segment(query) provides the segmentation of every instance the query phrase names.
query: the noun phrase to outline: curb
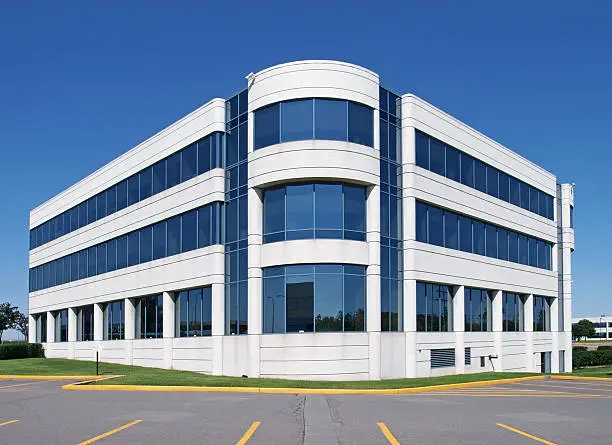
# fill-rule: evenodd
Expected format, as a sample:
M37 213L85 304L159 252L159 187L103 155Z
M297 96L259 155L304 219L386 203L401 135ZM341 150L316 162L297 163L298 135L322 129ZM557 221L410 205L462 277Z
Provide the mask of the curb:
M554 375L550 375L551 379L564 380L575 380L596 381L603 381L612 382L612 377L598 377L578 376L574 376Z
M282 394L307 394L330 395L394 395L410 393L417 393L451 389L490 386L501 384L537 380L544 380L547 376L530 376L526 377L490 380L418 387L387 389L326 389L304 388L275 388L253 387L227 387L163 386L131 385L87 385L98 379L63 385L62 390L107 391L133 391L156 392L216 392L239 393Z
M98 380L104 378L104 376L80 375L74 375L70 376L66 375L58 375L60 376L52 375L0 375L0 380L18 379L25 380L46 380L50 379L57 380L79 380L88 379L92 381Z

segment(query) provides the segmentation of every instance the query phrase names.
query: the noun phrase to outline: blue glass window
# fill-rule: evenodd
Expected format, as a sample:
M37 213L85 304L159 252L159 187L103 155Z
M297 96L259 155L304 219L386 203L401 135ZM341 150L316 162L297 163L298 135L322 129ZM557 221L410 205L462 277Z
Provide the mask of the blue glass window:
M529 258L528 249L528 239L527 237L523 235L519 235L518 237L519 253L519 261L517 261L521 264L527 265L528 263L528 256Z
M362 187L343 185L344 203L344 219L345 237L358 240L365 240L364 234L366 230L366 202L365 189Z
M167 220L167 255L169 256L174 255L180 253L181 225L181 219L180 215Z
M97 207L96 202L96 198L95 196L87 200L87 225L96 221Z
M544 192L540 191L538 191L539 201L538 209L538 213L539 215L544 217L548 217L548 213L547 196Z
M181 171L182 174L181 179L182 181L186 181L196 176L197 174L197 144L193 143L187 147L182 150L181 159L182 164Z
M128 187L127 180L123 180L117 184L117 211L121 210L127 207L128 203ZM80 218L79 221L80 223Z
M517 263L519 262L519 256L518 235L516 232L508 231L508 257L509 261Z
M153 170L152 175L152 186L153 194L157 194L166 189L166 162L167 161L163 160L153 165L152 170Z
M140 236L139 234L140 242L139 263L143 263L151 261L153 259L153 255L152 251L153 247L152 242L152 233L153 231L152 226L148 226L140 229Z
M479 160L475 160L475 188L480 191L486 193L487 189L486 166L483 162Z
M538 203L539 199L538 198L539 190L533 187L529 186L528 185L529 191L529 209L531 212L538 213L539 206Z
M508 232L506 229L498 228L497 231L497 237L498 253L497 258L503 260L508 260Z
M140 191L139 195L139 199L143 200L151 196L153 192L152 188L152 184L153 180L152 173L153 170L152 167L149 167L139 173L139 187Z
M529 265L535 267L539 266L538 265L538 261L537 254L538 254L537 247L537 240L533 238L529 238Z
M117 239L117 269L121 269L127 267L128 263L128 250L127 235L123 235Z
M182 219L181 238L182 247L181 251L186 252L197 248L197 231L198 233L197 224L197 210L193 210L182 215Z
M287 239L296 239L313 238L314 213L313 185L308 183L307 185L302 185L288 186L286 190L286 195L287 199L286 206L286 219Z
M166 221L163 221L153 225L153 260L157 259L162 258L166 256Z
M347 102L342 100L322 99L315 99L315 138L325 140L334 140L347 141Z
M211 223L213 208L212 206L206 206L199 209L198 214L198 247L204 247L209 246L213 244L212 239L213 241L211 230Z
M431 138L430 141L430 170L435 173L445 176L445 151L444 144L439 141L435 139Z
M87 260L88 266L87 277L91 277L96 275L97 257L97 250L96 246L93 246L87 249Z
M459 245L458 236L458 215L450 212L445 212L444 219L445 247L454 249L458 249Z
M117 239L112 239L106 242L107 250L107 272L113 271L117 269Z
M87 278L88 274L88 267L87 254L88 254L87 250L83 250L79 252L79 279L82 279ZM50 285L46 284L48 285L44 287L48 287ZM47 278L45 275L45 279Z
M444 229L443 219L444 213L442 209L435 207L428 207L428 242L435 245L440 246L444 246L444 237L443 233Z
M128 267L134 265L139 264L139 232L137 231L131 233L127 235L128 253Z
M198 174L202 174L210 170L215 167L214 163L211 163L211 141L214 140L214 137L207 137L199 141L197 145L198 149Z
M570 205L570 228L574 228L574 207Z
M461 153L461 183L470 187L474 187L474 158L464 153Z
M485 250L485 223L479 221L473 220L473 253L481 255L485 255L486 251Z
M520 188L520 205L523 209L528 210L529 210L529 185L523 182L519 182Z
M116 186L113 186L106 191L106 199L107 211L107 215L110 215L116 212L117 208L117 190ZM71 228L71 230L75 230L73 229Z
M132 205L139 202L139 179L138 174L128 177L128 206Z
M459 219L459 235L460 233L459 249L465 252L473 252L472 239L472 222L471 218L464 216L460 216Z
M280 104L274 104L258 110L254 114L254 149L256 150L263 147L280 143Z
M315 184L315 228L317 226L316 237L335 238L342 238L343 218L342 203L343 199L342 192L342 185L338 184Z
M352 102L348 102L348 141L367 146L373 147L373 110L366 106Z
M417 130L416 133L416 164L419 166L429 170L429 137L423 133Z
M497 258L498 254L497 249L497 229L494 225L486 224L486 256L493 258Z
M428 229L427 216L427 206L421 202L416 202L416 241L427 243L428 241L427 233Z
M516 178L512 177L510 177L510 203L520 207L521 202L520 197L520 183Z
M304 99L302 100L289 101L281 103L281 142L285 142L312 139L314 138L313 129L313 99Z
M416 304L417 332L442 332L449 331L452 325L450 319L452 312L452 292L449 286L430 283L417 282L416 297Z
M446 145L446 177L455 181L460 182L460 152L452 147Z
M499 171L499 198L506 202L510 202L510 190L509 177L506 173Z
M499 197L499 186L498 171L495 167L487 166L487 193L492 196Z
M180 183L181 179L181 152L177 152L171 156L167 158L166 163L166 187L170 188Z
M107 247L105 242L97 246L97 259L96 274L101 274L106 273L107 269Z
M97 219L101 219L105 217L107 214L106 209L107 211L106 204L106 193L101 193L96 196L97 213ZM60 231L61 232L63 232L63 224Z

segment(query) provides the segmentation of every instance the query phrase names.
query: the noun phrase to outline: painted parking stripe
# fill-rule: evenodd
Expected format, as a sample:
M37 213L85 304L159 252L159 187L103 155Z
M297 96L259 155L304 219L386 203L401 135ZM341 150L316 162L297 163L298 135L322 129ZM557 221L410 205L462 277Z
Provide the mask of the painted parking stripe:
M8 385L0 386L0 389L17 387L28 386L33 385L50 382L57 381L55 380L44 380L46 381L41 381L24 383Z
M401 445L400 443L394 436L385 424L385 423L381 422L377 422L377 424L381 431L384 435L389 443L389 444L394 445Z
M242 437L237 443L236 441L236 445L243 445L247 443L248 441L253 435L261 423L260 421L256 421L252 423L252 424Z
M608 389L598 388L586 386L571 386L552 384L546 384L542 383L534 384L520 383L516 383L516 385L526 386L533 387L558 388L563 389L584 390L593 389L594 391L605 392L612 392L612 387L608 387ZM542 389L542 391L548 391L548 389Z
M19 420L9 420L11 421L7 421L0 423L0 427L11 424L19 422Z
M496 425L500 427L508 430L523 436L531 439L538 442L543 443L547 445L558 445L555 443L547 440L533 435L523 431L504 424L502 423L496 423Z
M79 443L78 445L88 445L109 436L142 422L142 420L136 420L134 421L126 424L118 428L109 431L97 436L93 437L92 438L85 441Z

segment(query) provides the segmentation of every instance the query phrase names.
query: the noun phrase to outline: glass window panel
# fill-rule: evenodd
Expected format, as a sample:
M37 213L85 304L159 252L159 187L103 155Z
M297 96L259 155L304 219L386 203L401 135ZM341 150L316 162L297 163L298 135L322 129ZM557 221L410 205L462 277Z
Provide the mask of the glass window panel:
M347 101L327 99L315 99L315 139L338 140L347 141Z
M390 235L390 201L389 203L390 196L386 193L381 193L380 200L380 223L381 235L387 237Z
M485 255L485 223L478 221L473 221L473 253L481 255Z
M166 221L162 221L154 225L152 229L153 255L153 259L165 258L166 254Z
M515 205L520 206L521 202L520 197L520 183L516 178L512 177L511 176L509 180L510 182L510 203L514 204Z
M425 134L417 130L416 131L416 164L419 166L429 170L429 137Z
M197 210L193 210L183 214L182 217L182 232L181 230L182 247L181 251L186 252L197 248Z
M501 228L497 228L498 246L498 259L504 260L508 260L508 231Z
M93 246L87 249L87 270L88 268L87 274L88 278L96 275L97 257L97 250L96 246Z
M520 206L524 209L529 210L529 185L523 182L520 182Z
M497 229L494 225L486 224L486 256L493 258L497 258L498 254L497 249Z
M487 193L492 196L499 197L499 186L498 171L495 167L487 166Z
M139 232L135 231L127 235L128 249L128 266L132 266L138 264L139 264Z
M528 246L529 252L529 265L535 267L537 267L538 263L537 254L538 254L537 249L537 240L534 238L529 237L528 239L529 247Z
M213 207L209 205L201 208L198 211L198 247L204 247L212 245L213 243L211 231L211 219L212 211Z
M248 237L248 204L247 195L244 195L238 198L239 213L238 224L238 235L239 239L244 239Z
M78 207L75 207L70 210L70 231L74 231L78 229L79 227L79 222ZM41 227L39 227L37 237L38 244L39 246L42 242L42 237L41 239L42 232ZM116 195L115 197L115 208L116 206ZM110 202L108 196L106 200Z
M381 119L379 124L380 126L379 130L380 134L380 158L388 158L389 154L389 147L388 143L389 133L389 124ZM418 164L418 148L417 150L417 166ZM418 134L417 139L418 141Z
M433 138L430 138L430 170L435 173L445 176L445 147L443 143Z
M517 261L521 264L527 265L528 263L528 239L526 236L522 235L518 235L519 252L519 261Z
M508 233L508 257L509 261L517 263L519 262L519 256L518 237L518 233L510 231Z
M312 139L314 136L313 131L314 127L313 122L313 99L298 100L283 102L280 107L281 113L281 142L285 142Z
M344 275L344 331L365 331L365 276Z
M107 241L106 245L107 251L107 271L113 271L117 269L117 239L112 239Z
M179 337L185 337L189 336L188 327L189 312L188 295L188 291L183 291L179 293L175 310L178 312L178 324L177 329Z
M139 179L138 174L128 177L128 206L135 204L139 201Z
M545 251L546 247L546 243L544 241L538 240L537 241L537 267L541 268L546 269L548 268L546 262L546 255Z
M181 159L182 164L181 173L182 174L181 179L182 181L186 181L196 176L197 172L197 144L193 143L187 147L182 150Z
M345 185L343 186L344 206L344 225L345 229L365 232L366 228L366 201L365 188Z
M400 131L397 127L393 125L389 125L389 153L388 155L390 159L397 162L401 162L401 152L400 154L401 145L398 141L399 138L401 138L401 134L398 139L398 134Z
M106 192L101 192L103 193L99 193L96 197L97 211L97 218L99 219L103 218L107 215L106 208Z
M78 226L79 228L83 227L88 224L87 219L87 203L86 201L78 205ZM49 241L48 233L48 227L45 222L43 226L43 238L42 240L43 244Z
M428 243L440 246L444 246L444 239L443 232L444 228L443 219L443 210L439 208L433 207L428 207Z
M466 252L472 252L472 222L471 218L464 216L459 216L459 233L460 237L459 242L459 249Z
M153 165L152 170L152 193L155 194L162 192L166 189L166 160L162 160Z
M295 230L299 229L312 228L314 220L313 209L313 185L297 185L295 186L288 186L286 190L286 218L287 230Z
M151 261L153 257L153 240L152 242L153 228L150 226L140 229L140 263L143 263Z
M97 246L97 264L96 271L97 269L97 274L101 274L106 273L107 269L107 248L106 243L102 243Z
M343 327L343 276L340 274L317 274L315 280L315 331L319 332L342 331Z
M128 185L127 180L123 180L117 184L117 211L127 207L128 203L128 199L127 195Z
M179 151L167 158L166 163L166 188L170 188L180 183L181 181L181 152Z
M539 190L531 186L528 186L529 192L529 209L531 212L538 213L538 198Z
M215 137L207 136L199 141L197 144L198 154L198 174L203 174L215 166L211 167L211 140Z
M471 156L461 152L461 183L470 187L474 187L474 160Z
M486 166L483 162L479 160L475 160L475 188L478 190L486 193L487 189Z
M149 167L140 172L139 175L140 200L143 200L151 196L153 192L152 190L153 182L153 171L152 167Z
M96 198L95 196L87 200L87 224L90 224L96 221L97 217L97 211Z
M511 201L510 200L510 192L509 177L506 173L499 171L499 198L507 202Z
M314 328L314 277L311 275L288 275L286 279L286 332L313 332Z
M106 197L107 215L111 215L117 211L117 190L116 186L113 186L106 191Z
M180 253L181 227L181 220L180 215L167 220L167 256L174 255Z
M538 210L538 214L544 217L548 217L547 195L543 192L542 191L538 191L539 201Z
M460 155L459 151L452 147L447 145L446 148L446 175L448 178L460 182Z
M444 212L444 222L445 230L444 228L445 236L445 247L454 249L458 249L458 215L451 212Z
M117 238L117 269L121 269L127 267L128 262L127 261L127 236L125 235Z
M369 107L349 101L348 104L348 140L355 143L373 147L373 110Z
M342 186L339 184L315 184L315 227L329 229L342 229L343 223Z
M427 233L427 206L421 202L416 202L416 241L427 243L428 242Z
M239 128L234 128L227 134L226 139L226 165L229 166L233 165L238 162Z
M279 143L280 141L280 108L279 104L274 104L255 111L254 116L254 149L256 150L260 148Z

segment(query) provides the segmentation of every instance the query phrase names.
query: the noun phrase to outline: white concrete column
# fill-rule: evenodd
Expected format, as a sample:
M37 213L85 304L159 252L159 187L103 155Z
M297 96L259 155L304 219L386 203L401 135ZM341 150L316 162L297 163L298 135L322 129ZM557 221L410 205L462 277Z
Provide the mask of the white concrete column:
M532 294L527 295L523 307L524 321L523 325L526 339L526 360L525 364L527 372L535 372L534 345L534 336L533 332L534 322L534 295Z
M465 309L465 286L458 286L453 299L453 325L455 333L456 343L455 347L456 371L457 374L461 374L465 373L465 341L464 339L465 323L464 313Z
M366 297L366 330L369 332L381 332L381 286L380 267L381 263L380 234L380 185L368 187L367 191L366 212L367 218L366 227L367 233L366 237L369 252L366 283L367 292Z
M262 225L263 217L263 191L249 187L248 192L248 335L254 334L258 335L262 334L263 316L262 289L261 245L262 247L263 229Z
M94 326L93 325L94 333L93 331L95 341L99 341L104 339L104 323L103 308L103 304L99 303L95 303L93 306L93 318L94 318L93 322Z
M132 340L136 338L136 309L137 301L133 299L129 298L124 298L124 338L127 340Z
M215 375L222 375L223 371L223 342L225 330L225 285L222 283L212 283L212 327L211 325L213 343L212 374Z
M29 343L35 343L37 338L36 331L37 326L36 319L32 314L29 314L28 317L28 339L27 339Z
M77 308L68 308L68 342L73 342L77 341Z
M47 342L49 343L53 343L55 342L56 320L55 313L51 311L50 311L48 312L47 313Z
M491 292L492 297L492 327L494 339L495 356L498 358L492 358L491 360L493 367L493 371L498 372L503 371L503 297L503 293L500 289L495 291Z
M560 336L559 327L559 314L558 316L559 308L558 298L550 298L550 329L552 336L551 370L551 373L559 373L559 334Z
M176 328L175 324L176 318L176 302L173 293L169 292L163 292L163 312L162 310L163 318L163 338L172 338L176 336Z
M409 280L405 279L403 284L404 286L404 305L403 309L404 313L404 328L406 347L405 360L406 378L413 378L417 376L417 361L416 340L417 336L416 327L416 287L417 281L411 279Z

